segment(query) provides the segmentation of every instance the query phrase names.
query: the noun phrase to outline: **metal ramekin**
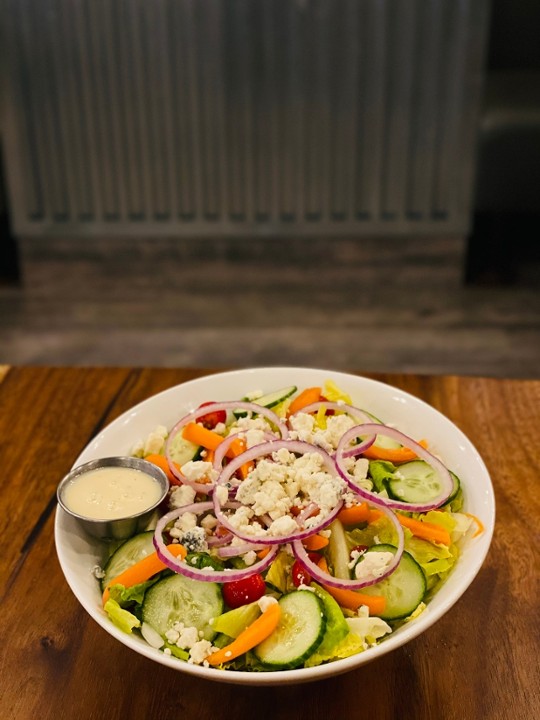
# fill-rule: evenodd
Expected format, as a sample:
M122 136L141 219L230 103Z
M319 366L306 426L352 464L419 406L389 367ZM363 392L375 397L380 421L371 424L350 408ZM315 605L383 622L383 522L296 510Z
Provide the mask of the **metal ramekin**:
M57 499L59 504L66 513L75 518L84 530L94 537L104 540L124 540L147 528L156 509L165 498L169 489L169 481L164 472L157 466L145 460L127 456L117 456L93 460L76 467L61 480L57 489ZM141 513L117 519L96 519L78 515L63 503L63 493L65 486L81 474L104 467L126 467L141 471L157 480L162 490L159 500Z

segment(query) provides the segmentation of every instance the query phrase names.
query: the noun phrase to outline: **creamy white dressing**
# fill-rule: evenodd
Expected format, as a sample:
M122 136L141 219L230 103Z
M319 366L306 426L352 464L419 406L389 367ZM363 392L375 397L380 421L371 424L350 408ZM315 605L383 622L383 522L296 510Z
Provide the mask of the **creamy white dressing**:
M120 467L107 467L91 470L76 477L65 486L62 497L64 503L72 512L85 517L102 520L117 519L138 514L153 506L160 499L162 491L159 483L151 476L137 469Z

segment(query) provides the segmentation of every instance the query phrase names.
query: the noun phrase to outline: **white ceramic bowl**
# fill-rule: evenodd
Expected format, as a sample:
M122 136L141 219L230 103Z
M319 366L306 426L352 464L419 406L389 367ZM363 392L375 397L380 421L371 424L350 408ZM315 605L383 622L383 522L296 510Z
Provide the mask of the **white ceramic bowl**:
M274 685L312 681L352 670L401 646L422 633L449 611L470 585L481 568L491 543L495 517L494 493L489 475L482 458L467 437L447 418L428 404L401 390L377 381L330 370L288 367L272 367L240 370L215 374L178 385L149 398L123 414L97 435L76 460L74 466L100 457L128 454L137 441L144 438L160 424L171 428L181 416L208 400L236 400L255 390L268 392L293 384L301 388L317 385L323 386L325 381L331 379L352 396L354 404L367 410L389 424L394 424L412 437L428 438L430 446L461 479L465 495L466 509L480 518L486 528L482 534L466 540L459 559L448 579L418 618L400 628L380 644L357 655L313 668L253 673L221 670L184 663L153 648L138 636L125 634L112 624L102 609L99 587L91 571L104 560L105 546L85 534L75 520L57 506L55 522L55 543L60 564L69 586L84 608L104 630L131 649L155 661L190 675L217 681L247 685Z

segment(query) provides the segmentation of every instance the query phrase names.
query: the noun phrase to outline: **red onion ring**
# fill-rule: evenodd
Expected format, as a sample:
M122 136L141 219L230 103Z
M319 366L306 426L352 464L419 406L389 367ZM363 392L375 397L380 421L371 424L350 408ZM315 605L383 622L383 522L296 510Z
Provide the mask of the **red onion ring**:
M377 577L365 578L361 580L356 580L337 578L323 571L310 559L309 554L301 541L295 540L292 544L293 554L308 574L320 584L343 589L357 590L378 583L393 573L399 564L404 548L404 533L402 527L394 513L380 501L372 504L382 511L393 524L398 536L398 541L397 548L392 561L388 566L383 574Z
M221 571L194 568L189 566L182 560L173 556L169 551L163 539L163 532L168 523L187 512L199 513L213 509L213 502L207 501L188 505L174 510L161 517L156 526L153 539L153 543L159 558L168 568L191 579L220 583L235 580L240 580L265 570L271 563L279 550L279 546L272 547L262 560L244 569L229 569Z
M257 552L265 548L266 546L261 544L249 543L244 543L241 545L231 545L224 547L218 549L218 555L222 558L236 557L237 556L246 554L248 552L253 551Z
M243 435L244 431L240 431L232 434L224 438L223 442L219 445L214 454L213 468L221 473L223 461L230 446L234 441L234 440ZM276 436L264 431L263 435L266 442L270 442L278 439Z
M366 423L354 427L344 433L338 445L335 456L335 462L340 475L355 492L366 500L379 503L383 502L387 506L411 512L425 512L441 506L451 494L453 487L453 481L448 470L440 460L418 443L400 431L386 425L375 423ZM347 446L351 440L365 434L370 435L374 433L385 435L413 450L417 456L424 460L439 474L443 487L442 492L433 500L428 503L409 503L389 498L382 498L375 493L359 486L352 478L345 466L344 459L359 454L364 450L363 443L348 449Z
M225 466L216 482L216 486L225 485L230 479L239 467L245 463L270 454L283 447L293 453L305 454L317 452L323 458L324 464L329 473L334 476L339 475L334 462L329 454L321 448L306 442L291 440L276 440L271 442L263 443L255 446L234 458ZM213 492L214 512L220 523L229 529L238 537L248 542L254 542L266 545L273 545L290 542L295 539L299 540L313 534L326 527L335 517L343 505L343 501L339 501L326 517L315 526L305 529L299 528L299 530L286 536L275 537L255 536L241 533L229 522L227 517L222 511L222 506L218 497L218 492Z
M191 422L196 422L198 418L202 417L208 413L223 410L230 411L238 409L246 410L263 416L276 426L279 431L282 438L288 437L288 429L278 416L271 410L255 403L239 401L222 401L208 404L198 408L181 418L171 430L167 439L165 446L165 455L171 472L180 482L188 485L203 494L209 494L213 489L214 483L198 483L187 479L178 469L175 465L171 455L171 449L173 440L181 429Z

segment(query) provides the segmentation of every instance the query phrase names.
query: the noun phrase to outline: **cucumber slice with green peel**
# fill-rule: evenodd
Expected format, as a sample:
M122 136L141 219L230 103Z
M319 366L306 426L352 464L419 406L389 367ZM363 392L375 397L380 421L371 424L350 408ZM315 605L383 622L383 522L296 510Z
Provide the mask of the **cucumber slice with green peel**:
M156 551L153 543L154 531L147 531L138 534L132 537L121 544L110 557L104 568L104 575L101 581L102 592L110 581L114 579L129 567L133 565L147 556Z
M169 452L171 459L181 467L188 462L200 459L203 448L183 438L181 433L178 433L172 440Z
M216 633L209 621L222 614L224 605L220 586L216 583L196 580L178 574L164 578L156 583L146 592L142 608L142 619L158 632L165 639L167 631L171 629L175 623L182 622L185 628L195 627L199 631L201 639L212 640Z
M453 483L453 488L451 493L447 500L445 501L445 505L453 501L454 501L461 489L461 483L459 477L453 472L449 470Z
M259 397L253 400L244 397L243 400L255 403L269 409L275 407L289 398L297 391L297 386L289 386L273 392ZM236 418L244 417L247 415L247 411L242 410L238 410L233 412Z
M410 553L404 551L397 568L392 574L378 583L362 588L362 593L369 595L385 597L386 603L385 610L379 616L385 620L396 620L404 618L410 615L424 599L427 589L426 578L422 569ZM370 552L391 552L395 554L397 548L390 544L379 544L371 547L365 554L366 555Z
M281 616L277 627L267 638L254 648L254 653L261 664L270 669L291 669L301 666L306 659L318 649L324 637L326 626L326 620L323 603L315 593L309 590L297 590L282 596L279 601Z
M388 495L393 499L414 504L425 504L440 496L443 486L439 473L428 463L422 460L416 460L399 465L392 477L386 481Z

